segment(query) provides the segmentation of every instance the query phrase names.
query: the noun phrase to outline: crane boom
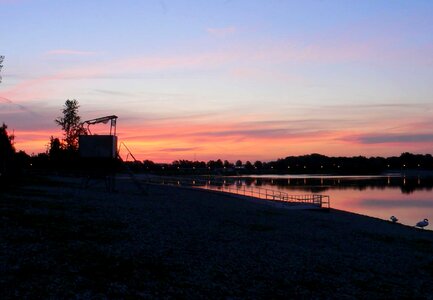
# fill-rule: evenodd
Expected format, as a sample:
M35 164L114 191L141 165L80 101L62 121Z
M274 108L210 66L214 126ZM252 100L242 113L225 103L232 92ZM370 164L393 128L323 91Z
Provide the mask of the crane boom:
M83 122L83 124L87 124L87 129L90 134L91 134L91 132L89 128L90 125L98 124L101 123L106 124L110 121L111 121L110 126L110 135L116 135L116 122L118 117L115 115L111 115L109 116L101 117L89 120Z

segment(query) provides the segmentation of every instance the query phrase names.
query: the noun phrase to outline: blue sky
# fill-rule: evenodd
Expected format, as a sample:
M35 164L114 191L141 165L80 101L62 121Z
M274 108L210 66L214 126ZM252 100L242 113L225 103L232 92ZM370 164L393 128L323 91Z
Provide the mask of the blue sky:
M432 112L433 104L433 1L235 1L94 1L0 0L0 18L5 26L0 35L0 54L6 55L0 88L0 120L16 131L16 147L34 153L43 151L50 135L62 136L54 121L66 99L76 98L81 104L80 113L85 120L114 113L119 115L119 138L127 142L139 157L162 161L181 159L274 159L278 157L316 152L332 155L397 155L405 151L427 153L433 148Z

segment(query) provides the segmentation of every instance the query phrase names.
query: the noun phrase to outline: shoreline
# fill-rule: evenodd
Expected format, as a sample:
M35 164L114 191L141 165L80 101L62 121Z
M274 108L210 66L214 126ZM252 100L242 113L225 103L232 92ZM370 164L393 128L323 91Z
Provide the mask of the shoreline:
M289 209L317 209L318 207L312 204L304 204L293 202L287 202L256 197L243 194L241 188L240 192L232 192L219 189L215 189L205 188L200 184L196 186L168 183L163 184L164 185L187 189L192 188L204 190L212 192L221 193L242 199L248 200L254 202L262 203L277 207ZM390 221L389 218L392 215L386 216L375 215L367 212L346 210L337 205L334 209L365 216L380 219L386 221ZM184 177L169 177L153 175L153 179L157 178L161 181L169 182L177 178L181 182L186 179L197 180L196 178ZM396 223L410 227L417 228L414 224L419 220L414 220L408 221L404 219L397 222ZM283 192L291 195L289 189L285 190L275 189L273 187L264 187L270 191ZM322 195L329 196L331 201L331 207L333 201L332 192L321 194ZM306 194L317 194L313 192L302 189L300 190ZM428 230L433 231L433 227L428 226L422 230ZM364 176L348 176L354 179L358 179ZM222 177L231 179L241 178L243 177ZM121 180L129 179L122 175ZM300 193L294 192L294 196ZM322 209L326 209L328 207L322 207ZM384 176L379 176L380 178L384 178ZM150 183L158 185L159 183ZM140 179L146 182L143 178ZM236 188L231 190L236 191ZM247 194L251 194L248 191Z
M2 224L0 237L3 263L0 287L6 291L5 299L20 297L43 298L125 298L129 297L150 298L277 298L292 297L315 298L372 298L408 297L429 298L433 293L433 260L429 254L433 251L433 232L353 213L331 209L328 213L317 210L297 210L283 209L242 200L228 195L193 189L181 189L169 186L149 186L149 194L143 197L130 180L120 183L116 194L106 192L103 182L96 182L87 189L80 188L80 179L58 177L33 186L28 186L4 195L0 201Z

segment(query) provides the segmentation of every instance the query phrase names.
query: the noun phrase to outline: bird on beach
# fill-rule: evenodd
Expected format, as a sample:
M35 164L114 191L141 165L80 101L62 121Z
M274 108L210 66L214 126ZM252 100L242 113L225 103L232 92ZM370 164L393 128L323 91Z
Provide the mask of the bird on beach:
M392 216L391 215L390 220L394 223L398 222L398 218L394 216Z
M415 226L415 227L419 227L423 229L424 229L424 227L428 226L429 222L428 223L428 219L425 218L423 221L418 222Z

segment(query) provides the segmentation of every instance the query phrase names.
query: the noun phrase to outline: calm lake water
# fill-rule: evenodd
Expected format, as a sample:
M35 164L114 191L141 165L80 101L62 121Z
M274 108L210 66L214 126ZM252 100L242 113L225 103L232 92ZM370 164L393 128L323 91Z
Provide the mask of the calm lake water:
M408 177L400 175L378 176L325 176L303 175L256 175L233 179L237 185L243 185L283 191L289 194L318 194L329 195L331 200L331 207L334 208L389 220L390 216L394 215L398 218L400 223L413 226L419 221L427 218L431 222L427 229L433 229L433 176L412 176Z

